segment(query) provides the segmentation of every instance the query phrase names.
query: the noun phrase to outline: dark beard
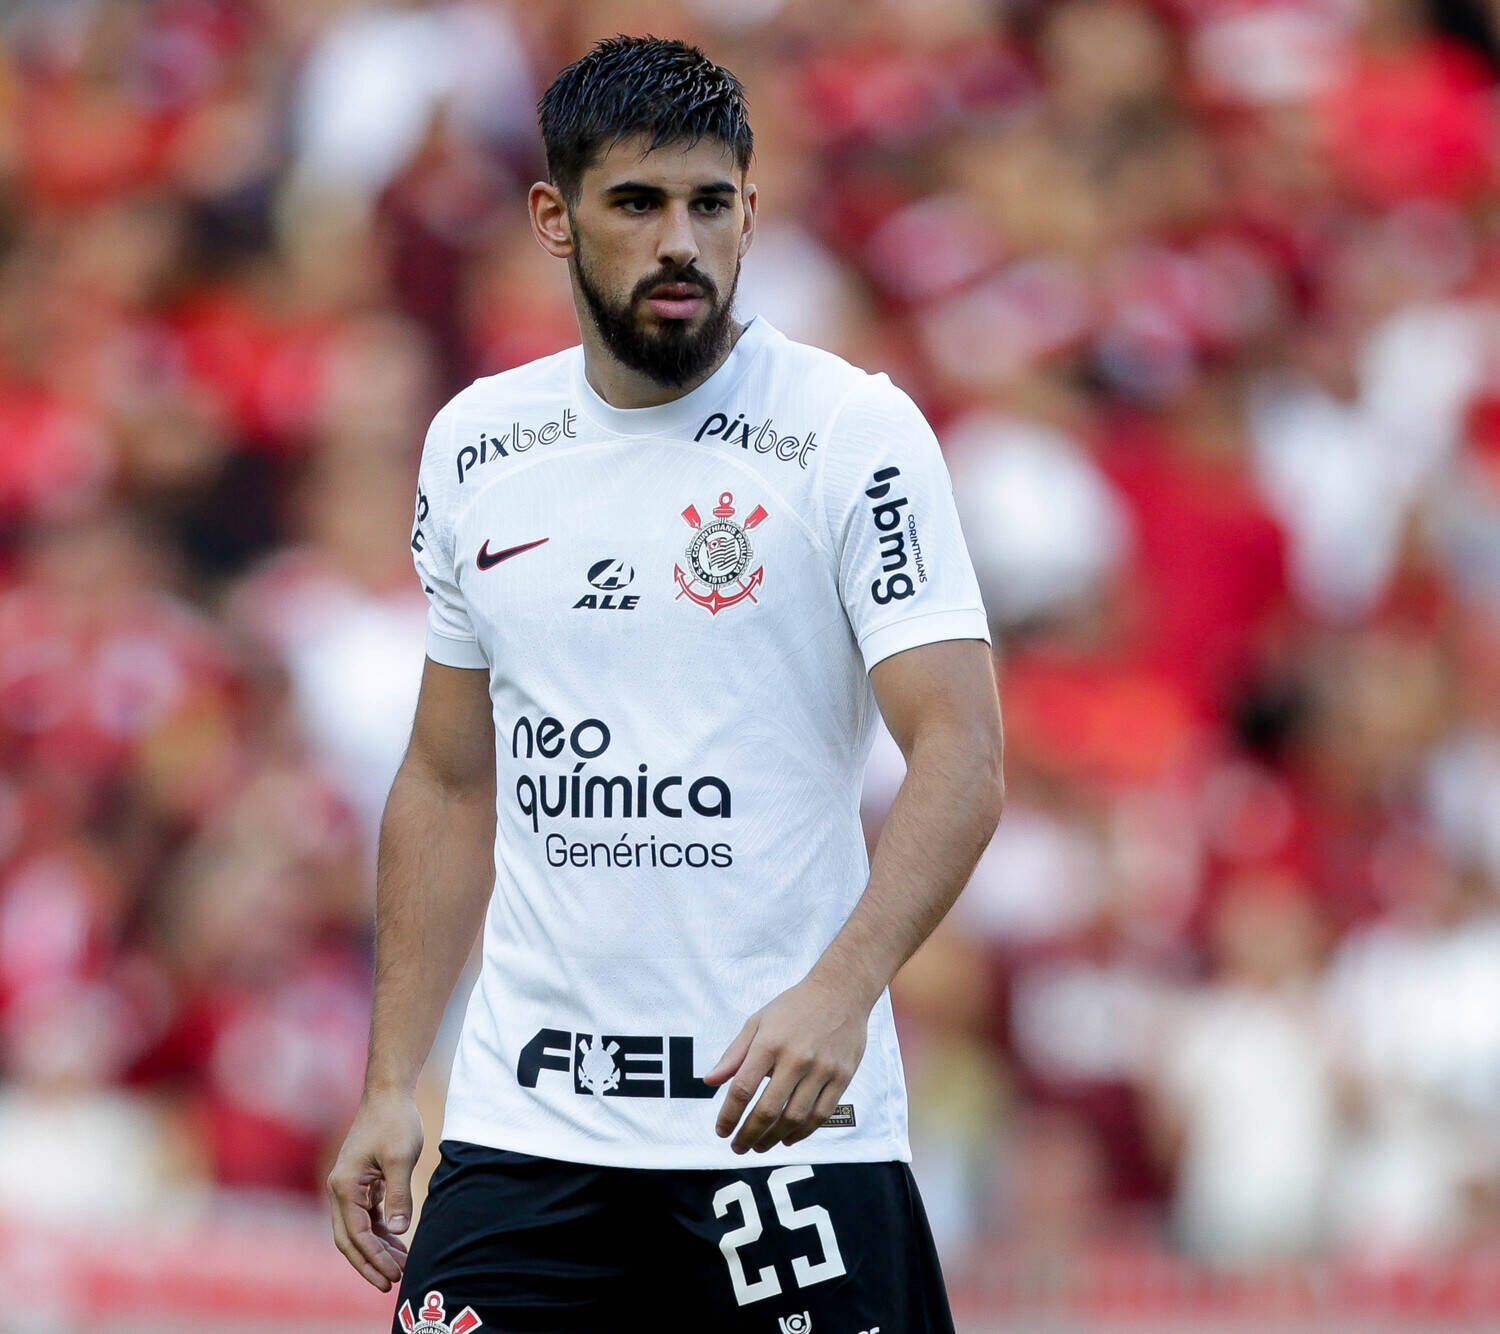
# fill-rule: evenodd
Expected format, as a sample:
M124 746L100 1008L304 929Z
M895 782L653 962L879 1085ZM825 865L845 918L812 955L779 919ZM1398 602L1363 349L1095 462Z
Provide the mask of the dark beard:
M703 378L727 353L731 340L731 310L739 275L738 261L728 299L719 301L717 285L696 267L660 271L641 280L623 306L613 307L589 277L578 246L572 264L594 322L607 348L620 362L662 386L680 387ZM701 327L691 332L686 321L668 320L652 331L643 330L634 313L635 305L659 285L673 282L692 282L702 289L710 310Z

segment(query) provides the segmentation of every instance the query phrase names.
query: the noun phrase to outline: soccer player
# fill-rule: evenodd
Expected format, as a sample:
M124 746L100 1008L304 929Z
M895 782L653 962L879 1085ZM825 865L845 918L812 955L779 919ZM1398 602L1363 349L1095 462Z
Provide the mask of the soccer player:
M910 1170L903 1078L886 985L954 901L1000 816L1001 722L985 618L935 436L909 399L889 382L732 312L739 263L753 239L757 202L743 89L734 76L682 42L624 37L603 41L559 75L539 104L549 178L530 189L530 221L539 244L570 267L582 346L475 382L439 411L424 442L412 550L431 607L426 666L410 745L390 792L380 838L375 989L366 1092L329 1182L339 1249L380 1290L400 1283L394 1329L430 1334L507 1331L743 1330L764 1334L952 1331L941 1276ZM481 918L484 952L452 1069L441 1155L409 1257L410 1177L424 1138L412 1091ZM909 766L870 864L857 810L877 705Z

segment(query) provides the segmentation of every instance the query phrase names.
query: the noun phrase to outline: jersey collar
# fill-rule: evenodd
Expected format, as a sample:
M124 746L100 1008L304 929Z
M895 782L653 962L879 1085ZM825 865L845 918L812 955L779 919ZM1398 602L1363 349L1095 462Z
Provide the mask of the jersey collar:
M576 353L573 370L574 397L582 415L594 423L618 434L643 436L679 434L683 428L693 429L724 400L723 396L741 377L756 354L774 332L762 317L754 316L745 322L744 330L724 361L713 374L692 390L678 398L656 406L633 409L615 408L599 396L586 379L581 348Z

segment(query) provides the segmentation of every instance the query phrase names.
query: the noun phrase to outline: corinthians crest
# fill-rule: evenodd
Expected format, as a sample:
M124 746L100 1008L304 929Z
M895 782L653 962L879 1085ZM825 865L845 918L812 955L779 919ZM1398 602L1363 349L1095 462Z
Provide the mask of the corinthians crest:
M745 573L755 555L748 534L769 516L765 509L758 504L741 524L734 521L735 510L732 493L726 491L719 496L719 503L713 510L713 520L705 524L695 506L689 505L681 514L694 533L685 551L688 569L674 565L674 573L679 589L678 598L685 596L714 614L747 598L757 602L754 593L763 581L763 565Z
M402 1329L409 1334L467 1334L480 1327L482 1321L471 1307L465 1307L449 1324L446 1317L443 1295L440 1291L427 1292L422 1305L414 1317L410 1301L404 1301L399 1312L399 1319Z

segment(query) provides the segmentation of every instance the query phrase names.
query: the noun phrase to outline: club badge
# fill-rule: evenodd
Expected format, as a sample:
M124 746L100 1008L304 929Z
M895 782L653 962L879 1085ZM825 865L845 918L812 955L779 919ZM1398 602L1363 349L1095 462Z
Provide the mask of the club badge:
M589 1091L599 1097L619 1087L621 1072L616 1057L620 1050L620 1043L611 1041L606 1048L602 1037L589 1037L587 1041L579 1040L578 1082Z
M674 575L679 588L678 598L686 597L714 614L747 598L757 602L754 593L763 581L764 569L761 565L746 574L755 554L748 533L770 516L762 506L757 505L741 524L734 521L735 510L732 493L723 492L713 512L713 520L705 524L695 506L689 505L682 513L683 520L695 531L685 551L688 569L674 565Z
M404 1301L399 1312L399 1319L402 1329L409 1334L468 1334L481 1326L482 1321L471 1307L466 1307L449 1323L446 1317L443 1294L439 1291L432 1291L427 1293L420 1309L413 1317L410 1301Z

